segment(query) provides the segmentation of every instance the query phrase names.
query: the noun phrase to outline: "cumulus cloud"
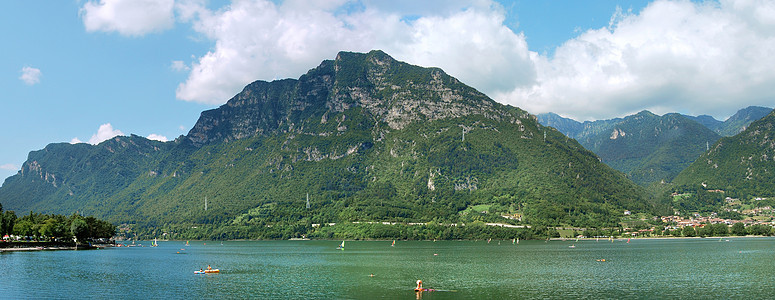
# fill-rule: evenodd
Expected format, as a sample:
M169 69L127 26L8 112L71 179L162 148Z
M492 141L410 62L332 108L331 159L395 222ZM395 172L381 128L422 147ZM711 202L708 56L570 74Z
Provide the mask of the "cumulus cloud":
M507 27L504 9L492 0L436 0L422 1L398 0L398 5L384 1L241 0L217 9L209 9L204 0L131 1L101 0L87 2L81 11L87 30L115 31L127 35L139 35L173 26L176 18L213 43L211 50L196 56L191 64L173 60L171 70L189 73L187 79L177 86L176 95L179 99L211 104L222 104L252 81L298 77L324 60L333 58L338 51L365 51L381 49L398 59L414 64L438 67L501 102L517 106L534 113L555 112L581 120L616 117L647 109L660 113L676 111L693 114L709 114L722 118L747 105L771 106L775 93L775 60L769 58L775 51L775 2L764 0L730 0L708 1L656 0L638 12L617 10L606 27L577 31L578 35L546 54L529 51L526 36ZM145 9L154 4L160 9Z
M489 1L466 2L456 1L434 1L428 4L409 5L407 10L387 10L377 2L364 2L364 8L341 13L343 1L286 1L279 5L269 1L235 1L225 10L211 11L196 3L179 6L180 15L192 21L194 29L215 42L215 48L199 58L193 65L187 80L178 86L177 97L184 100L216 104L223 103L252 81L259 79L268 80L299 76L325 59L332 59L339 50L360 51L381 49L399 59L426 66L439 66L452 75L487 92L512 90L516 87L531 84L535 76L524 36L513 32L504 25L505 13L500 6ZM406 18L417 12L429 14L416 18Z
M152 32L160 31L171 28L174 24L175 20L174 15L174 0L99 0L99 2L89 0L84 4L80 11L81 16L85 27L87 31L117 32L120 34L128 36L140 36Z
M95 145L112 138L118 136L125 135L120 130L114 129L110 123L106 123L101 125L98 130L89 140L89 144Z
M24 67L23 67L21 71L21 76L18 78L21 80L26 84L29 85L34 85L40 82L40 78L42 74L41 70L36 68L26 66Z
M14 164L2 164L4 165L0 165L0 170L5 170L12 171L19 170L19 167Z
M76 137L74 137L74 139L73 137L69 143L72 144L74 144L85 143Z
M580 119L593 119L624 115L646 109L659 113L675 111L697 114L711 114L722 118L747 105L772 105L775 90L769 88L775 84L775 61L771 58L775 45L775 1L734 1L708 2L670 1L663 0L651 3L638 14L616 12L609 27L587 31L557 48L554 57L532 56L539 74L534 85L494 96L501 101L518 105L534 113L551 111Z
M164 142L167 142L168 140L169 139L165 136L160 135L156 134L149 134L151 135L147 136L148 139L153 140Z

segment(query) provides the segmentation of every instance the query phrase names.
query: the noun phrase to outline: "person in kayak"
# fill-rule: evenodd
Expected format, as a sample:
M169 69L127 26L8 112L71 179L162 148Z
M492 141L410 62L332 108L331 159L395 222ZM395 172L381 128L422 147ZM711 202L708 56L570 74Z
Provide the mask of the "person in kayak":
M211 266L209 265L208 264L207 270L212 270Z

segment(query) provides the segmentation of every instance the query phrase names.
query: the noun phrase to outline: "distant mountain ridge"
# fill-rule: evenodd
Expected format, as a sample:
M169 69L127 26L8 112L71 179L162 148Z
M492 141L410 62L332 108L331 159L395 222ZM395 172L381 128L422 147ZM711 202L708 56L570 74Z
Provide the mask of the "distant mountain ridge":
M694 116L667 114L661 117L647 111L623 118L580 122L551 113L539 114L537 118L541 124L556 128L568 136L575 139L586 148L596 153L607 164L627 174L632 180L641 185L669 181L692 162L722 135L729 136L744 130L749 124L768 114L773 109L761 107L751 106L740 110L722 123L709 115ZM707 130L691 124L699 124ZM653 134L644 134L653 130ZM633 132L639 132L636 137Z
M768 115L773 109L766 107L750 106L740 110L716 127L708 127L711 129L725 137L733 136L744 131L752 122L759 120Z
M97 145L52 144L40 151L31 152L20 173L7 179L0 189L0 201L6 210L93 214L117 223L129 223L189 230L199 224L220 224L234 229L229 232L261 232L276 225L308 227L312 224L358 221L461 222L504 220L498 214L516 214L532 224L566 224L576 226L616 226L624 210L651 211L654 207L642 189L597 159L595 155L556 130L538 124L535 117L518 108L500 104L436 68L424 68L399 62L380 50L367 53L340 52L335 59L325 61L298 79L252 82L221 107L203 112L189 134L164 144L136 136L118 137ZM491 205L490 214L463 214L471 205Z
M709 115L692 116L688 115L681 115L700 124L717 133L722 136L732 136L744 130L751 123L762 118L771 112L772 108L753 106L749 106L738 111L724 121L720 121ZM590 135L596 134L602 131L608 130L615 124L622 121L624 118L617 118L602 120L580 122L570 118L566 118L551 112L536 115L541 125L554 127L568 136L578 140Z

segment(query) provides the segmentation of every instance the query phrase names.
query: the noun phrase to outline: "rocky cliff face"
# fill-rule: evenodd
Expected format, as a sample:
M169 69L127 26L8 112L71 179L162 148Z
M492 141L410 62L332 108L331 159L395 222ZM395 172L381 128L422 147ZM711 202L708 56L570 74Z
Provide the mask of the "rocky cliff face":
M424 68L397 61L382 51L373 51L367 54L342 52L332 61L325 61L298 79L289 79L270 82L258 81L252 83L222 106L216 109L205 111L187 137L194 144L199 146L216 142L222 142L279 132L299 132L320 130L320 125L329 122L329 116L358 107L373 121L375 128L379 128L379 123L384 123L388 127L374 130L399 130L413 122L453 118L476 114L497 120L508 119L509 123L519 121L485 95L465 85L437 68Z

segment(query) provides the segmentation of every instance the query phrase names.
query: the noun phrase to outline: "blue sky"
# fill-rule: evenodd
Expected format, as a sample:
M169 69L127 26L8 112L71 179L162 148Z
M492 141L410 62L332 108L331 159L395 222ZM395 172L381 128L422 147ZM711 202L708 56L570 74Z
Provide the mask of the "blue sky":
M252 0L218 1L192 0L75 0L67 1L8 1L0 12L0 36L5 44L0 62L0 128L0 179L15 174L30 152L55 142L99 142L116 135L134 134L167 141L187 133L202 111L220 106L250 81L296 78L325 59L332 59L339 50L363 51L380 48L400 60L424 66L437 66L502 103L518 106L532 113L553 112L580 120L619 117L645 109L660 113L710 114L722 120L747 105L774 106L775 60L769 59L775 46L775 4L771 1L738 0L710 1L571 1L409 0L387 1L370 0L280 1Z

